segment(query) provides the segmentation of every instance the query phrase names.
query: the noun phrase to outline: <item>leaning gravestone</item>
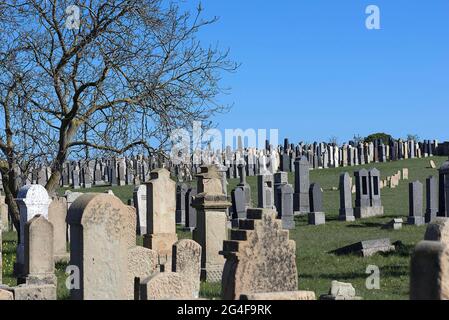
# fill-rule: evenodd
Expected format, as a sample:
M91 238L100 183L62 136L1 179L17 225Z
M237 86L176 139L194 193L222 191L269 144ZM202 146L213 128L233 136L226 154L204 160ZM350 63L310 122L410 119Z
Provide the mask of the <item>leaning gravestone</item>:
M365 257L369 257L377 253L382 252L389 252L395 250L395 246L391 244L389 237L385 239L367 240L363 241L347 246L338 249L331 252L332 253L338 255L356 254Z
M48 208L48 219L53 226L54 235L53 240L53 247L55 262L67 262L69 259L69 254L67 251L67 246L66 242L67 236L67 226L66 222L67 210L67 203L66 198L62 197L54 197Z
M28 185L21 188L18 193L17 202L20 214L20 242L17 248L17 261L14 268L15 270L15 274L19 277L23 276L25 240L25 224L37 215L41 215L47 219L48 219L48 208L51 201L45 188L40 185Z
M289 239L289 231L282 228L282 221L277 219L275 210L265 209L248 209L247 214L248 219L240 221L240 229L231 231L231 240L223 243L223 255L226 259L222 280L222 298L226 300L238 299L242 294L246 295L256 293L292 291L296 291L298 287L298 278L296 264L296 243Z
M128 259L129 249L135 245L135 229L136 222L135 211L124 205L117 197L106 194L87 194L78 198L69 209L67 220L70 226L70 265L77 266L81 273L80 287L71 290L71 298L77 300L121 300L126 299L131 295L128 282Z
M147 233L144 238L144 246L150 249L157 251L159 255L160 264L165 266L166 271L171 269L171 262L172 246L177 240L175 215L176 205L176 183L170 179L170 172L165 169L157 169L151 172L151 180L146 184L147 188Z

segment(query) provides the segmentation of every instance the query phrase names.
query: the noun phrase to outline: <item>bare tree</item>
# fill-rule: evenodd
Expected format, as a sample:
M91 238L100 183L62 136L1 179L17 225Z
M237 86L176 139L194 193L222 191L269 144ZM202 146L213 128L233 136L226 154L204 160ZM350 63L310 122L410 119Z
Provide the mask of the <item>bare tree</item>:
M216 103L216 96L224 90L220 84L222 72L234 72L239 66L228 58L228 51L222 51L216 46L203 46L197 38L198 30L215 22L216 18L205 20L201 18L202 8L198 7L195 13L181 11L174 1L169 3L159 0L79 0L74 7L72 1L60 0L18 0L6 2L4 13L10 18L2 23L11 30L0 45L0 104L4 111L0 136L0 148L4 156L1 168L8 203L12 208L12 220L18 224L18 213L13 200L17 194L18 166L25 170L38 159L51 164L51 176L45 188L52 193L59 185L63 164L69 156L89 149L101 152L123 153L140 146L151 152L161 152L167 147L169 134L175 128L190 128L192 121L207 121L214 113L226 111L227 107Z

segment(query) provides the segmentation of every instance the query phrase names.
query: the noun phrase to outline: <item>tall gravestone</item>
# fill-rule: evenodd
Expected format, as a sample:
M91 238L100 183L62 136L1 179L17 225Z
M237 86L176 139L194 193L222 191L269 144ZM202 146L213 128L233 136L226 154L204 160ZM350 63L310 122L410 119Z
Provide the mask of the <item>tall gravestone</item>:
M185 215L186 205L185 196L188 190L188 186L184 183L179 183L176 187L176 224L184 226L185 224Z
M449 201L448 196L446 192L446 188L447 184L449 181L449 161L445 161L439 169L439 209L438 216L443 217L449 217L449 212L448 203Z
M5 202L5 196L0 195L0 220L1 224L0 229L1 231L5 232L9 231L8 214L8 206Z
M67 220L70 226L70 265L77 267L80 273L80 280L79 287L74 287L71 291L71 298L75 300L121 300L128 299L133 293L129 283L128 268L128 258L129 250L135 246L136 237L135 235L136 223L135 210L125 206L117 197L107 194L85 194L78 198L69 209Z
M197 175L198 183L197 189L198 193L195 198L192 205L197 209L197 226L193 234L193 239L202 246L201 265L201 279L210 282L220 282L224 264L224 258L218 254L222 249L223 241L227 239L227 210L231 205L222 190L221 175L218 170L217 166L203 166L200 173Z
M417 225L419 226L425 224L425 220L423 214L423 185L420 181L416 181L409 184L409 211L408 224L413 225Z
M289 230L295 228L293 205L293 201L294 191L292 186L288 184L288 172L279 172L274 175L274 187L275 199L274 203L278 214L278 219L281 219L282 221L283 228Z
M172 245L177 241L175 213L176 207L176 183L170 179L170 172L165 169L157 169L151 172L151 180L146 184L147 188L147 233L144 238L144 246L158 252L161 265L167 264L165 270L171 270L171 261Z
M303 156L303 157L295 159L295 180L294 207L294 211L296 215L303 214L308 214L310 210L309 201L309 190L310 184L309 173L310 167L307 158Z
M355 221L354 211L353 207L352 198L352 182L349 174L346 172L340 175L339 187L340 197L340 202L339 221L346 221L350 222Z
M192 205L192 201L194 196L195 197L197 193L197 191L196 187L193 187L188 189L185 196L186 208L186 215L185 219L186 223L185 225L185 229L191 232L196 228L197 222L197 214L196 210Z
M258 175L257 177L258 197L258 207L262 208L266 208L270 209L273 208L274 204L273 176L269 174L266 174L262 175Z
M133 197L134 207L136 208L137 232L138 235L143 235L147 234L147 187L144 185L136 186L133 192Z
M425 219L427 224L436 218L438 213L438 185L437 180L435 177L431 176L426 179L426 206Z
M45 188L40 185L26 185L19 190L17 200L20 216L20 241L17 250L17 257L15 267L15 274L19 277L23 277L24 259L24 246L25 226L27 222L37 215L40 215L48 219L48 209L51 201Z
M66 222L67 212L67 203L66 198L62 197L54 197L51 202L48 209L48 218L49 222L53 225L53 249L55 262L67 262L69 258L69 255L67 251L67 226Z

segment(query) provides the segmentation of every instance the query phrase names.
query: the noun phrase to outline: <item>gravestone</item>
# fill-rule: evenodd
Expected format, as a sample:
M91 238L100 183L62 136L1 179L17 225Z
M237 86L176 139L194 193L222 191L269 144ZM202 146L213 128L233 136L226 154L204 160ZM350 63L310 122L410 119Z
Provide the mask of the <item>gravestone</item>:
M197 222L197 214L196 210L192 205L192 198L196 196L197 192L197 191L196 187L191 187L187 192L185 196L186 206L186 219L185 217L186 223L185 228L186 230L191 232L196 228Z
M66 222L67 212L67 200L63 197L54 197L48 208L48 219L53 226L53 246L54 256L55 262L67 262L69 259L69 254L67 251L67 226Z
M203 166L200 173L197 176L197 188L198 192L192 204L197 209L197 227L193 233L193 240L200 244L202 248L201 269L201 279L211 283L221 281L224 263L224 258L218 254L222 249L223 241L227 239L227 209L231 206L222 190L221 177L219 172L217 166Z
M408 224L415 225L419 226L425 224L425 220L423 214L423 185L420 181L416 181L409 184L409 211Z
M151 276L143 281L140 286L140 300L193 300L194 298L193 294L194 290L190 281L184 281L183 274L171 272L162 272Z
M78 267L81 274L80 288L73 288L70 293L73 300L127 300L134 292L129 292L128 259L129 249L135 246L136 240L135 232L136 228L135 210L124 205L116 196L104 194L85 194L78 198L69 209L67 220L70 226L70 265Z
M135 187L133 194L133 198L134 206L136 209L137 231L136 229L138 235L143 235L147 234L147 187L144 185L140 185Z
M391 240L387 238L385 239L367 240L343 247L333 251L331 253L338 255L356 254L365 257L369 257L377 253L382 252L389 252L395 250L395 246L391 244Z
M240 221L240 229L231 231L231 240L223 243L223 255L226 259L222 280L222 299L227 300L237 299L243 294L247 295L255 293L270 292L296 291L298 287L298 278L296 266L296 243L289 239L289 231L283 229L281 220L276 219L277 213L271 209L248 209L247 220Z
M356 220L355 219L352 201L352 181L348 173L346 172L340 175L339 187L340 193L340 202L339 221L347 221L351 222Z
M17 257L15 267L14 265L15 274L19 277L23 276L25 240L24 238L25 234L25 224L37 215L41 215L48 220L48 209L51 201L45 188L40 185L28 185L21 188L18 193L17 200L16 200L19 208L20 218L20 241L17 250Z
M146 183L147 189L147 233L144 238L144 246L158 252L161 266L166 264L165 270L171 270L171 260L172 246L177 240L175 215L176 205L176 183L170 179L170 172L165 169L157 169L151 172L151 180Z
M317 183L311 183L309 190L309 202L311 211L308 215L308 221L309 225L321 225L325 224L325 215L323 211L322 196L322 191L320 185Z
M437 217L438 211L438 183L436 178L432 176L430 176L430 177L426 179L426 206L425 219L426 223L428 223L432 221Z
M6 232L9 231L9 225L8 218L9 220L8 213L8 206L5 202L5 196L0 195L0 231Z
M263 208L272 209L274 206L274 199L273 180L273 176L271 175L258 175L257 178L258 178L257 182L258 192L258 207Z
M29 285L46 285L44 284L56 285L54 254L53 249L53 225L44 217L40 215L36 215L25 224L25 233L24 238L25 242L24 273L26 276L26 284Z
M309 173L310 167L307 158L303 156L303 157L295 159L295 182L294 205L294 209L295 215L303 214L307 214L310 212L309 201L309 187L310 182L309 177Z
M128 300L140 300L140 286L141 282L159 271L158 267L159 263L158 254L156 251L139 246L131 247L128 252L127 273L128 277L126 285L127 285Z
M188 192L188 187L185 183L181 183L176 186L176 224L184 226L185 224L185 214L186 204L185 197L187 190Z
M427 227L426 232L424 238L424 240L429 241L438 241L446 243L449 243L449 218L444 218L438 217L433 220Z
M200 285L201 255L201 246L193 240L184 239L177 242L173 245L173 254L172 271L180 274L184 277L184 281L189 281L193 290L191 295L194 299L199 298Z

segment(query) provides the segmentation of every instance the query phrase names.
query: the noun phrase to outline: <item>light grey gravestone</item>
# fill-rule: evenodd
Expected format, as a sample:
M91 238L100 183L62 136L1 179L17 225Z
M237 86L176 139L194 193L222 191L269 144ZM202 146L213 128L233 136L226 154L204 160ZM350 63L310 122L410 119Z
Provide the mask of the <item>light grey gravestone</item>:
M384 209L381 203L380 184L380 172L374 168L369 171L365 169L360 170L355 172L354 174L356 182L356 199L355 203L356 205L354 213L356 218L365 218L383 215Z
M185 230L192 232L196 227L197 221L197 214L196 210L192 205L192 201L193 197L195 197L197 193L197 191L196 187L191 187L187 192L185 196L186 206L186 215L185 219L186 221Z
M144 246L158 252L161 265L167 264L166 269L171 269L171 261L172 245L178 240L176 232L176 183L170 177L170 172L165 169L156 169L151 172L151 180L146 183L147 189L147 233L144 238Z
M80 183L80 172L77 166L72 172L72 188L75 189L79 189L81 188Z
M331 286L331 287L328 294L320 296L320 300L361 300L361 297L357 297L356 294L355 288L353 287L351 283L345 283L336 281L332 281Z
M5 232L9 231L9 227L8 206L5 202L5 196L0 195L0 223L1 221L0 230L4 232Z
M430 176L430 177L426 179L426 206L425 219L426 223L428 223L432 221L437 217L438 211L438 183L436 178L432 176Z
M298 287L298 278L296 266L296 243L289 239L289 231L282 228L282 221L276 219L277 213L271 209L248 209L247 215L248 219L240 221L240 229L231 231L231 241L224 241L222 253L226 259L222 280L222 299L227 300L238 299L242 294L246 295L256 293L273 292L296 291Z
M17 250L17 258L15 266L15 274L19 277L23 277L25 241L25 226L27 222L37 215L41 215L47 219L48 219L48 209L51 201L45 188L40 185L28 185L21 188L18 193L17 202L19 208L20 218L20 241Z
M87 194L80 197L73 203L68 212L67 221L70 226L70 265L78 267L80 271L80 279L79 288L72 288L70 292L72 300L125 300L134 294L131 286L129 284L128 266L129 250L136 244L136 224L135 209L124 205L116 196L104 194Z
M257 177L258 197L258 207L272 209L274 205L274 199L273 180L273 176L271 175L258 175Z
M339 187L340 195L340 202L339 221L346 221L350 222L355 221L352 199L352 182L349 174L346 172L340 175Z
M87 165L82 169L83 181L83 187L86 189L88 189L92 187L92 175L90 167Z
M185 183L181 183L177 185L176 190L176 224L183 226L185 225L185 212L186 206L185 197L187 190L188 192L188 187Z
M401 218L395 218L383 226L382 225L382 229L387 229L398 230L402 229L403 223L403 219Z
M44 284L56 285L56 278L54 270L53 233L53 226L44 216L36 215L26 224L24 237L25 243L25 250L24 273L26 276L26 284L29 285L46 285Z
M137 230L136 230L138 235L143 235L147 234L147 189L145 185L140 185L135 187L133 194L133 200L135 209L136 207L137 225Z
M423 214L423 185L420 181L416 181L409 184L409 211L408 224L413 225L419 226L425 224L425 220Z
M192 204L197 209L197 227L193 233L193 239L202 246L201 273L201 279L210 282L220 282L223 270L224 258L218 254L222 249L223 241L228 238L227 225L227 210L231 205L222 191L221 176L217 166L202 166L201 173L197 175L198 183L197 188L198 192Z
M323 211L322 196L322 191L320 185L317 183L311 183L309 190L309 198L310 208L311 212L308 215L308 221L309 225L321 225L325 224L325 215Z
M192 295L195 299L199 297L200 285L201 263L201 252L202 250L200 245L194 241L188 239L184 239L177 242L173 245L173 254L172 271L180 274L184 277L184 281L189 281L193 290Z
M310 166L307 158L303 156L303 157L295 159L295 178L294 209L295 215L303 214L307 214L310 212L309 199L309 191L310 183L309 174Z
M53 240L53 246L54 256L55 262L67 262L69 259L69 254L67 251L67 226L66 222L67 210L67 200L63 197L54 197L48 208L48 219L53 226L53 231L54 235Z

